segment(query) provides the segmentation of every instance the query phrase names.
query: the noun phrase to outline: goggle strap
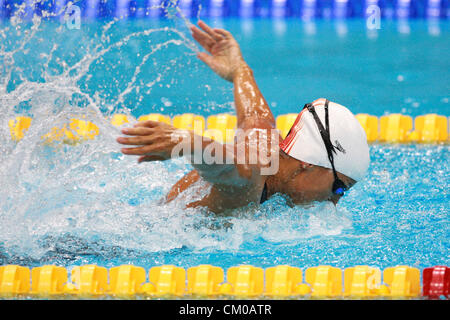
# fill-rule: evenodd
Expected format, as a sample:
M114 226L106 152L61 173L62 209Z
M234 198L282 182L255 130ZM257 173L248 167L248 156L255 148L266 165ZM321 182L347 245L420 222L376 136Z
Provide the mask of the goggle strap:
M305 105L305 107L310 111L313 116L318 127L320 133L325 145L328 156L329 159L332 165L333 167L334 165L334 158L332 153L335 152L334 147L331 142L329 131L325 129L313 106L310 104ZM328 99L325 105L325 117L327 125L327 129L328 129L328 103Z
M328 109L329 101L330 100L326 99L324 107L325 111L325 119L326 131L328 136L329 144L331 147L332 152L329 152L327 151L329 159L331 163L335 180L338 179L334 164L334 157L332 153L333 152L337 153L336 152L335 149L331 142L330 132L329 127L329 111Z
M314 106L310 103L305 105L304 108L306 108L310 111L314 118L326 148L327 154L332 167L335 180L340 180L337 175L337 173L334 165L334 161L333 152L336 153L336 150L331 142L329 130L329 120L328 105L330 101L326 100L324 110L325 108L325 117L326 129L324 128L322 123L315 110Z

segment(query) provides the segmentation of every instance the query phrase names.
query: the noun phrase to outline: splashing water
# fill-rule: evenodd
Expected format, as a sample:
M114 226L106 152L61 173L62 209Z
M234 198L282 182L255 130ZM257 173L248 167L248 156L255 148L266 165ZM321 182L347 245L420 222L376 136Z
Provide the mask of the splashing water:
M187 34L187 20L179 17L176 7L168 5L168 21L93 21L82 25L81 30L68 30L64 23L34 17L32 22L16 18L0 27L0 164L1 191L0 196L0 264L20 263L32 266L51 262L67 266L85 263L95 263L111 267L123 263L151 266L164 263L172 263L187 267L202 263L210 263L225 267L242 263L264 266L285 263L301 267L327 263L342 267L365 263L382 267L398 263L424 266L434 263L448 263L448 197L449 147L404 146L400 147L379 146L371 148L373 164L367 181L358 183L338 207L325 203L304 207L289 208L282 196L275 196L261 206L250 206L237 210L231 217L217 217L203 209L185 209L183 199L202 195L191 190L172 203L164 204L162 199L175 182L191 169L184 159L136 165L136 158L123 156L115 139L121 132L109 123L108 117L115 112L125 113L131 118L150 112L160 112L173 115L185 110L205 115L233 110L231 90L200 66L195 57L198 49ZM61 127L72 118L86 119L99 126L100 134L95 139L73 146L60 143L44 145L41 138L54 127ZM20 143L11 140L7 122L19 114L31 116L34 122ZM431 236L424 238L424 230Z
M130 25L117 19L105 22L99 28L99 22L92 22L80 32L70 32L60 23L35 17L32 22L14 20L2 29L0 35L7 41L2 43L0 55L2 69L0 81L1 126L1 176L3 191L0 195L0 264L23 261L29 264L56 261L66 264L83 256L124 258L185 248L195 251L210 250L238 250L245 241L261 235L269 242L290 242L320 234L339 234L342 228L350 225L348 218L335 216L330 220L329 212L337 212L332 206L319 205L311 209L288 209L281 197L262 209L249 207L239 210L233 217L218 218L202 209L185 209L182 200L163 205L162 199L173 184L189 170L189 165L182 159L136 166L136 159L121 155L115 139L120 133L118 128L112 126L106 117L117 111L130 115L140 106L160 100L152 92L155 86L164 83L167 87L176 82L179 68L186 66L198 73L194 57L197 47L185 34L186 28L165 27L149 28L144 24ZM74 146L62 144L43 145L41 137L55 127L61 127L73 117L87 119L99 126L100 134L96 139ZM19 113L31 116L34 121L23 139L17 143L10 140L7 122ZM130 32L124 36L117 30L126 26ZM164 103L160 111L170 107L171 103ZM217 108L230 109L225 104ZM160 102L171 101L163 97Z

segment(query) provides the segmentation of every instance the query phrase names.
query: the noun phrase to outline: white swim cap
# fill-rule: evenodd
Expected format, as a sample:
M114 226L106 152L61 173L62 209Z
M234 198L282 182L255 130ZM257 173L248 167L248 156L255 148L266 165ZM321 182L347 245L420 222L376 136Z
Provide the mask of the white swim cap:
M330 101L328 105L329 119L330 140L335 148L336 153L333 154L336 171L349 177L356 181L362 180L367 171L370 162L369 149L365 132L356 118L346 107ZM327 168L332 168L325 145L316 122L311 112L305 108L297 117L288 135L280 144L280 148L291 157L305 162L311 164ZM318 99L312 103L316 112L325 128L325 103L326 99Z

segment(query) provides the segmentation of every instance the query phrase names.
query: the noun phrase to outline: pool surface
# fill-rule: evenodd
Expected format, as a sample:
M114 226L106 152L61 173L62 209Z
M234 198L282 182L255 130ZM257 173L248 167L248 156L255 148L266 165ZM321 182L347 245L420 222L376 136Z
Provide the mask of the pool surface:
M399 265L421 268L449 264L450 145L371 145L371 166L366 180L355 185L335 208L328 204L316 204L307 208L289 208L281 196L275 196L261 206L238 209L232 217L217 217L201 209L183 209L183 200L164 205L160 201L176 181L191 169L183 159L137 165L135 158L123 156L115 139L121 132L106 119L114 113L125 113L133 117L155 112L170 115L190 112L206 116L233 111L232 86L216 76L196 59L194 44L182 19L83 22L80 29L71 29L56 21L0 22L0 175L2 190L0 194L0 265L19 264L31 267L49 264L71 267L91 263L107 267L129 264L149 268L157 265L172 264L186 268L202 264L210 264L224 268L247 263L263 268L284 264L304 268L320 265L331 265L342 268L358 265L368 265L383 268ZM450 60L443 54L450 51L450 21L409 21L383 20L379 30L367 30L364 20L302 22L295 20L240 20L229 18L209 22L228 29L235 35L263 93L275 115L298 112L304 104L322 96L347 106L355 113L367 113L378 116L393 113L415 116L431 113L449 116L450 82ZM72 118L84 116L100 127L100 136L75 147L62 144L55 147L41 145L41 136ZM19 143L10 140L8 120L20 114L31 116L34 123Z

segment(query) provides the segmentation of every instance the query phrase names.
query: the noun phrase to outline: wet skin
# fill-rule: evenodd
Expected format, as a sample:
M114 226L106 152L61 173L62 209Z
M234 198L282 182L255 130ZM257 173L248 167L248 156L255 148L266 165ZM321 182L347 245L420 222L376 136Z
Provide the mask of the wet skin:
M209 193L200 200L186 204L187 207L204 206L217 213L259 202L265 183L267 186L268 196L278 193L285 194L292 204L306 204L316 201L331 201L336 204L340 198L332 193L333 172L329 169L309 164L290 157L280 150L266 150L267 154L275 151L279 161L279 171L270 175L263 175L261 171L269 165L259 161L255 164L237 162L236 153L237 148L242 147L247 156L251 151L253 141L257 143L260 136L255 136L242 142L236 142L233 146L221 144L208 138L195 135L192 131L182 131L166 124L152 121L144 121L136 124L133 128L123 129L122 133L129 137L120 137L116 140L121 144L136 146L121 149L123 153L129 155L139 155L138 162L143 162L170 159L174 148L181 140L173 139L175 133L202 142L191 145L191 154L202 152L206 147L221 149L224 155L228 155L234 160L232 164L200 164L192 163L194 169L175 184L166 197L166 201L171 201L201 179L204 183L205 188L209 188ZM252 71L243 58L238 43L228 31L221 29L213 29L200 20L197 26L191 26L192 37L208 52L198 53L197 57L222 78L233 83L235 104L237 119L237 127L245 131L271 130L275 128L275 119L256 83ZM339 178L350 187L356 182L338 172ZM271 144L270 133L267 137L269 147Z

